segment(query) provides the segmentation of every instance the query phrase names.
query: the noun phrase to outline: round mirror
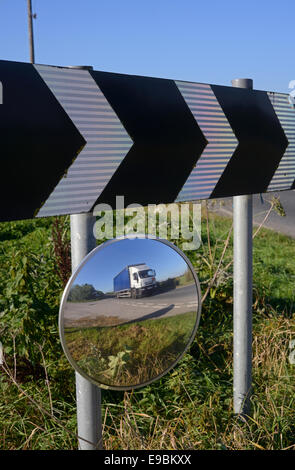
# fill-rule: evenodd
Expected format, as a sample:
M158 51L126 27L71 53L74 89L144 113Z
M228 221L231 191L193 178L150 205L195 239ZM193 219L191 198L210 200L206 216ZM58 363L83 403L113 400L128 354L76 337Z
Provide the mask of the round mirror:
M165 240L137 236L133 238L124 238L111 240L95 248L83 261L71 277L65 289L61 303L59 324L60 328L60 335L64 351L70 363L84 377L101 387L117 390L126 390L146 385L161 377L177 363L192 342L199 322L201 306L199 282L190 262L176 246Z

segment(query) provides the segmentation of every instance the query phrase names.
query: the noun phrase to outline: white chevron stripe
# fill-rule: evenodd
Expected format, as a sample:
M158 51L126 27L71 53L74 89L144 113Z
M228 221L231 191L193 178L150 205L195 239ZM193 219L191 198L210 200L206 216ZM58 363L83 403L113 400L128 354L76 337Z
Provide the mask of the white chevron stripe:
M59 68L50 66L34 65L37 71L45 82L86 141L86 144L65 175L60 181L40 210L37 217L55 215L58 208L59 213L88 212L95 202L134 143L90 74L87 70Z
M290 189L295 179L295 110L288 100L288 95L284 94L268 92L269 98L277 115L282 127L289 142L289 144L271 181L267 189L268 191L285 190Z
M224 170L232 156L238 144L238 141L223 111L210 86L205 84L198 84L176 81L176 84L204 135L208 143L197 163L177 197L176 201L181 201L191 199L202 199L209 198Z

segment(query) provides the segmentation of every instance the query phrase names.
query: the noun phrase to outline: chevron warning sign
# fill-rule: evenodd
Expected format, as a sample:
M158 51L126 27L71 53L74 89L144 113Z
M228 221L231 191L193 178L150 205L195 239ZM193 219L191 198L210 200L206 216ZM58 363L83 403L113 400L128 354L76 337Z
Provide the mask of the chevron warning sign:
M90 212L97 203L104 202L114 206L116 195L124 196L125 203L155 204L295 189L295 108L289 101L287 94L195 83L52 66L0 61L0 134L1 150L0 221L57 215Z

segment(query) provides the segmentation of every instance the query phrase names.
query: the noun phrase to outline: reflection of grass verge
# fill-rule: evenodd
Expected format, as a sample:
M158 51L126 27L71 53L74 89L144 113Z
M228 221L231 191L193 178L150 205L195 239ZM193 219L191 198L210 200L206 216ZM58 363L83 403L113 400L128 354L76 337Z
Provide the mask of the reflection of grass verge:
M65 319L65 324L66 328L78 328L99 327L116 325L121 322L125 320L117 316L109 316L101 315L94 318L89 316L90 317L84 317L76 319Z
M190 337L195 321L195 312L186 313L156 320L151 319L113 327L96 327L79 329L65 328L65 334L68 350L81 369L101 383L117 386L129 384L134 385L145 382L158 375L170 366L182 352Z

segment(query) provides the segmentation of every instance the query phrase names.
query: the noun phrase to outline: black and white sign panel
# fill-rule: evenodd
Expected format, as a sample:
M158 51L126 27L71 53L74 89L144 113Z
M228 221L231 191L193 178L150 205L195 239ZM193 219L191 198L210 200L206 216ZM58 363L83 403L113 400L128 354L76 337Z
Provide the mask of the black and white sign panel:
M115 207L116 195L124 196L125 204L138 203L142 205L225 197L236 195L295 189L295 110L287 94L189 82L52 66L0 61L0 101L1 177L0 193L1 199L0 220L4 221L46 216L90 212L97 203L107 203Z

